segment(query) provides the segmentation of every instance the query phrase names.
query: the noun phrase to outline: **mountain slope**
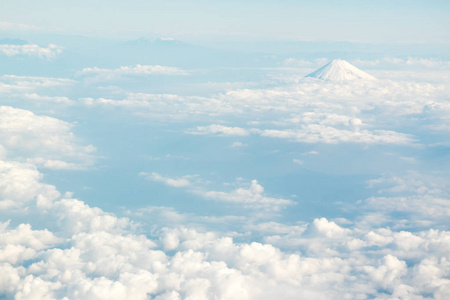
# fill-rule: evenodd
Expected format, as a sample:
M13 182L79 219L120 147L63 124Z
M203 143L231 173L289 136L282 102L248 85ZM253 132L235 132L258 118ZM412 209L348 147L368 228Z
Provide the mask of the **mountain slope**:
M324 80L338 82L357 79L366 79L373 80L376 78L360 70L344 60L335 59L319 69L305 76L319 79Z

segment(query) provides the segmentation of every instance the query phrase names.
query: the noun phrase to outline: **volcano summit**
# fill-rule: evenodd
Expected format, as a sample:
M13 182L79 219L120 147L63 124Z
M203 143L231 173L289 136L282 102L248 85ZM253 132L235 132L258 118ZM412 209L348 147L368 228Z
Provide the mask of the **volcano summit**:
M376 79L376 78L357 68L346 61L345 60L335 59L319 69L305 76L310 77L328 81L339 82L358 79L372 80Z

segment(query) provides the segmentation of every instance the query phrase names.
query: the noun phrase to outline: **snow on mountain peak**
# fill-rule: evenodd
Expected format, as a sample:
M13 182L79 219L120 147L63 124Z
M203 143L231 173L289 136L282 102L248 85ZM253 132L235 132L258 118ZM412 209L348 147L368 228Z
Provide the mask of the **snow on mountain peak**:
M373 80L376 78L362 71L344 60L339 59L335 59L330 62L324 66L306 76L323 80L338 82L357 79L366 79Z

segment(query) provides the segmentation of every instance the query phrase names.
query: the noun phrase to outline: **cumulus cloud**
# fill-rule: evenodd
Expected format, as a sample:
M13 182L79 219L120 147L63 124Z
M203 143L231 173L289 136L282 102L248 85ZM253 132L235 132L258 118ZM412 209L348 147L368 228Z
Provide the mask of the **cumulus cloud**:
M0 161L0 210L5 211L12 211L25 208L27 203L35 200L38 205L47 205L59 197L61 195L54 186L41 183L42 175L34 165L21 163L12 161Z
M107 230L111 232L122 232L124 228L129 228L134 226L132 222L125 218L119 218L100 209L95 207L91 207L80 200L61 197L61 195L53 185L44 184L40 182L42 175L33 165L2 161L0 164L0 176L1 180L0 189L0 212L3 215L14 214L40 213L44 216L46 215L51 216L56 219L48 225L57 228L70 236L74 233L81 232L94 232Z
M159 250L153 248L157 245L142 236L132 235L113 235L106 233L77 234L70 240L71 248L65 249L55 248L38 253L39 259L21 272L10 265L10 282L15 283L8 292L23 293L25 284L31 292L50 292L54 295L66 296L74 298L115 299L126 299L132 296L136 299L146 299L147 295L174 296L184 298L216 297L226 299L270 299L274 296L284 295L288 299L296 299L300 295L306 297L313 295L319 299L330 297L345 297L345 294L378 297L386 296L385 292L396 293L405 292L398 286L410 286L407 290L410 295L421 295L421 293L431 293L438 296L445 285L421 282L420 289L413 285L413 280L428 278L434 267L448 267L438 265L437 261L424 261L413 267L408 267L402 258L392 254L383 255L373 261L368 257L346 258L301 256L297 254L288 254L269 244L253 243L236 243L229 237L218 237L212 233L201 233L191 229L181 228L165 231L161 241L165 249L177 252L170 256ZM336 225L319 225L320 230L338 230L334 237L344 236ZM441 278L444 274L434 272L435 279ZM328 220L317 220L318 224L329 224Z
M16 229L10 229L10 221L8 221L0 224L0 228L1 242L3 246L8 245L20 245L24 246L29 247L35 250L40 250L48 248L62 241L62 240L55 237L54 234L47 230L32 230L30 224L20 224Z
M58 227L64 230L64 234L70 234L82 232L97 232L101 231L118 232L122 232L126 229L134 226L133 222L126 218L117 218L114 214L108 213L97 207L92 207L77 199L70 199L64 198L52 203L47 209L48 214L53 214L59 218Z
M50 44L46 47L42 47L36 44L14 45L0 44L0 52L7 56L15 56L20 55L29 56L33 56L48 60L53 59L63 52L63 47L52 44Z
M75 169L84 167L92 163L93 159L92 153L95 151L95 147L91 145L85 146L78 145L71 130L73 125L52 117L36 115L30 111L15 108L7 106L0 106L0 143L7 148L6 156L12 158L23 158L27 157L29 162L35 163L48 168L63 169Z
M0 281L1 296L24 298L33 296L78 299L121 299L174 298L271 299L282 296L287 299L309 298L324 299L358 295L363 298L384 298L390 295L413 297L432 295L439 300L448 294L450 281L444 277L450 266L446 259L450 250L449 232L430 230L413 233L405 231L398 232L385 228L357 228L349 225L345 228L326 218L318 218L309 224L289 226L272 222L263 223L253 226L252 230L268 233L264 242L236 242L230 237L208 231L200 231L184 227L161 229L155 241L136 233L136 227L131 226L128 219L120 219L97 208L88 206L80 200L63 198L55 201L46 210L38 209L33 213L55 216L53 228L58 231L58 235L48 230L37 230L26 224L11 228L7 222L0 226L0 241L6 245L0 252L0 269L6 272ZM290 206L290 201L263 197L263 188L254 180L250 187L238 189L229 193L213 192L205 196L220 201L239 203L246 201L251 205ZM295 246L296 252L280 249L276 245Z

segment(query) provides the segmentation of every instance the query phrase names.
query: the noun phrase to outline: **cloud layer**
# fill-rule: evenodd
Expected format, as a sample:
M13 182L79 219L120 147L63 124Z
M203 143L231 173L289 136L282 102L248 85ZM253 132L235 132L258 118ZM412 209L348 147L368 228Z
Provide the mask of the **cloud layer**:
M63 52L63 47L58 46L56 45L50 44L46 47L42 47L38 45L34 44L16 45L0 44L0 52L7 56L14 56L21 55L41 58L44 59L52 59L56 57Z
M234 153L252 148L251 138L270 140L276 146L281 138L296 143L283 153L289 166L278 166L286 178L307 165L310 157L323 158L321 150L332 152L345 143L408 148L401 158L419 171L389 169L392 173L369 175L359 201L339 202L339 216L323 216L300 219L291 208L308 211L308 196L278 194L272 190L274 175L268 170L258 169L250 179L237 178L233 183L213 182L213 173L179 176L181 164L165 172L166 160L151 156L134 174L150 192L138 206L126 207L123 214L110 212L91 204L96 199L80 199L48 182L48 171L87 169L94 165L96 148L75 135L77 124L24 107L0 106L0 217L0 298L13 299L377 299L448 299L450 295L450 193L446 170L424 166L419 160L441 146L435 142L448 133L448 91L444 84L386 80L338 84L291 78L278 78L277 85L252 89L234 89L207 96L128 92L117 88L97 87L108 95L65 98L59 103L64 107L91 113L106 111L106 117L115 118L114 108L137 115L150 122L172 122L177 144L182 136L202 140L219 136L227 141L226 150ZM0 93L7 99L57 99L53 89L78 88L83 84L71 79L5 75L1 77ZM81 76L103 78L108 84L123 76L144 76L155 73L185 75L181 69L156 66L137 65L115 69L86 68ZM158 205L152 201L157 194L153 188L161 184L181 198ZM161 147L161 142L145 132L150 141L145 146L148 151ZM218 213L202 215L202 204L213 206ZM190 208L189 212L178 211L174 204ZM261 181L258 172L269 174ZM39 101L27 105L37 109ZM416 148L417 158L408 156ZM325 146L318 151L309 146ZM145 168L155 171L137 173ZM335 199L327 199L331 205Z
M315 80L301 79L296 82L274 88L262 89L245 89L233 90L210 97L186 96L163 94L126 93L125 99L93 98L82 99L91 107L102 107L106 106L127 109L147 118L169 118L173 120L190 122L194 120L206 122L215 120L211 123L184 130L187 133L200 135L209 134L216 134L224 136L247 136L253 133L266 137L284 138L293 141L309 143L337 143L348 142L370 144L389 144L412 145L420 141L420 137L415 137L412 131L402 132L408 123L409 128L413 126L420 131L432 127L436 130L446 130L447 119L444 115L448 105L445 100L449 95L443 84L418 83L387 80L380 80L372 82L360 81L343 83L321 82ZM438 121L431 125L426 123L430 117ZM216 124L218 117L225 124ZM244 126L244 121L253 127ZM421 118L414 117L421 114Z
M93 77L95 81L104 81L117 80L127 76L137 76L160 75L189 75L189 72L186 71L179 68L157 65L142 65L138 64L135 66L124 66L114 69L109 69L94 67L84 68L80 73L80 75L91 77Z

